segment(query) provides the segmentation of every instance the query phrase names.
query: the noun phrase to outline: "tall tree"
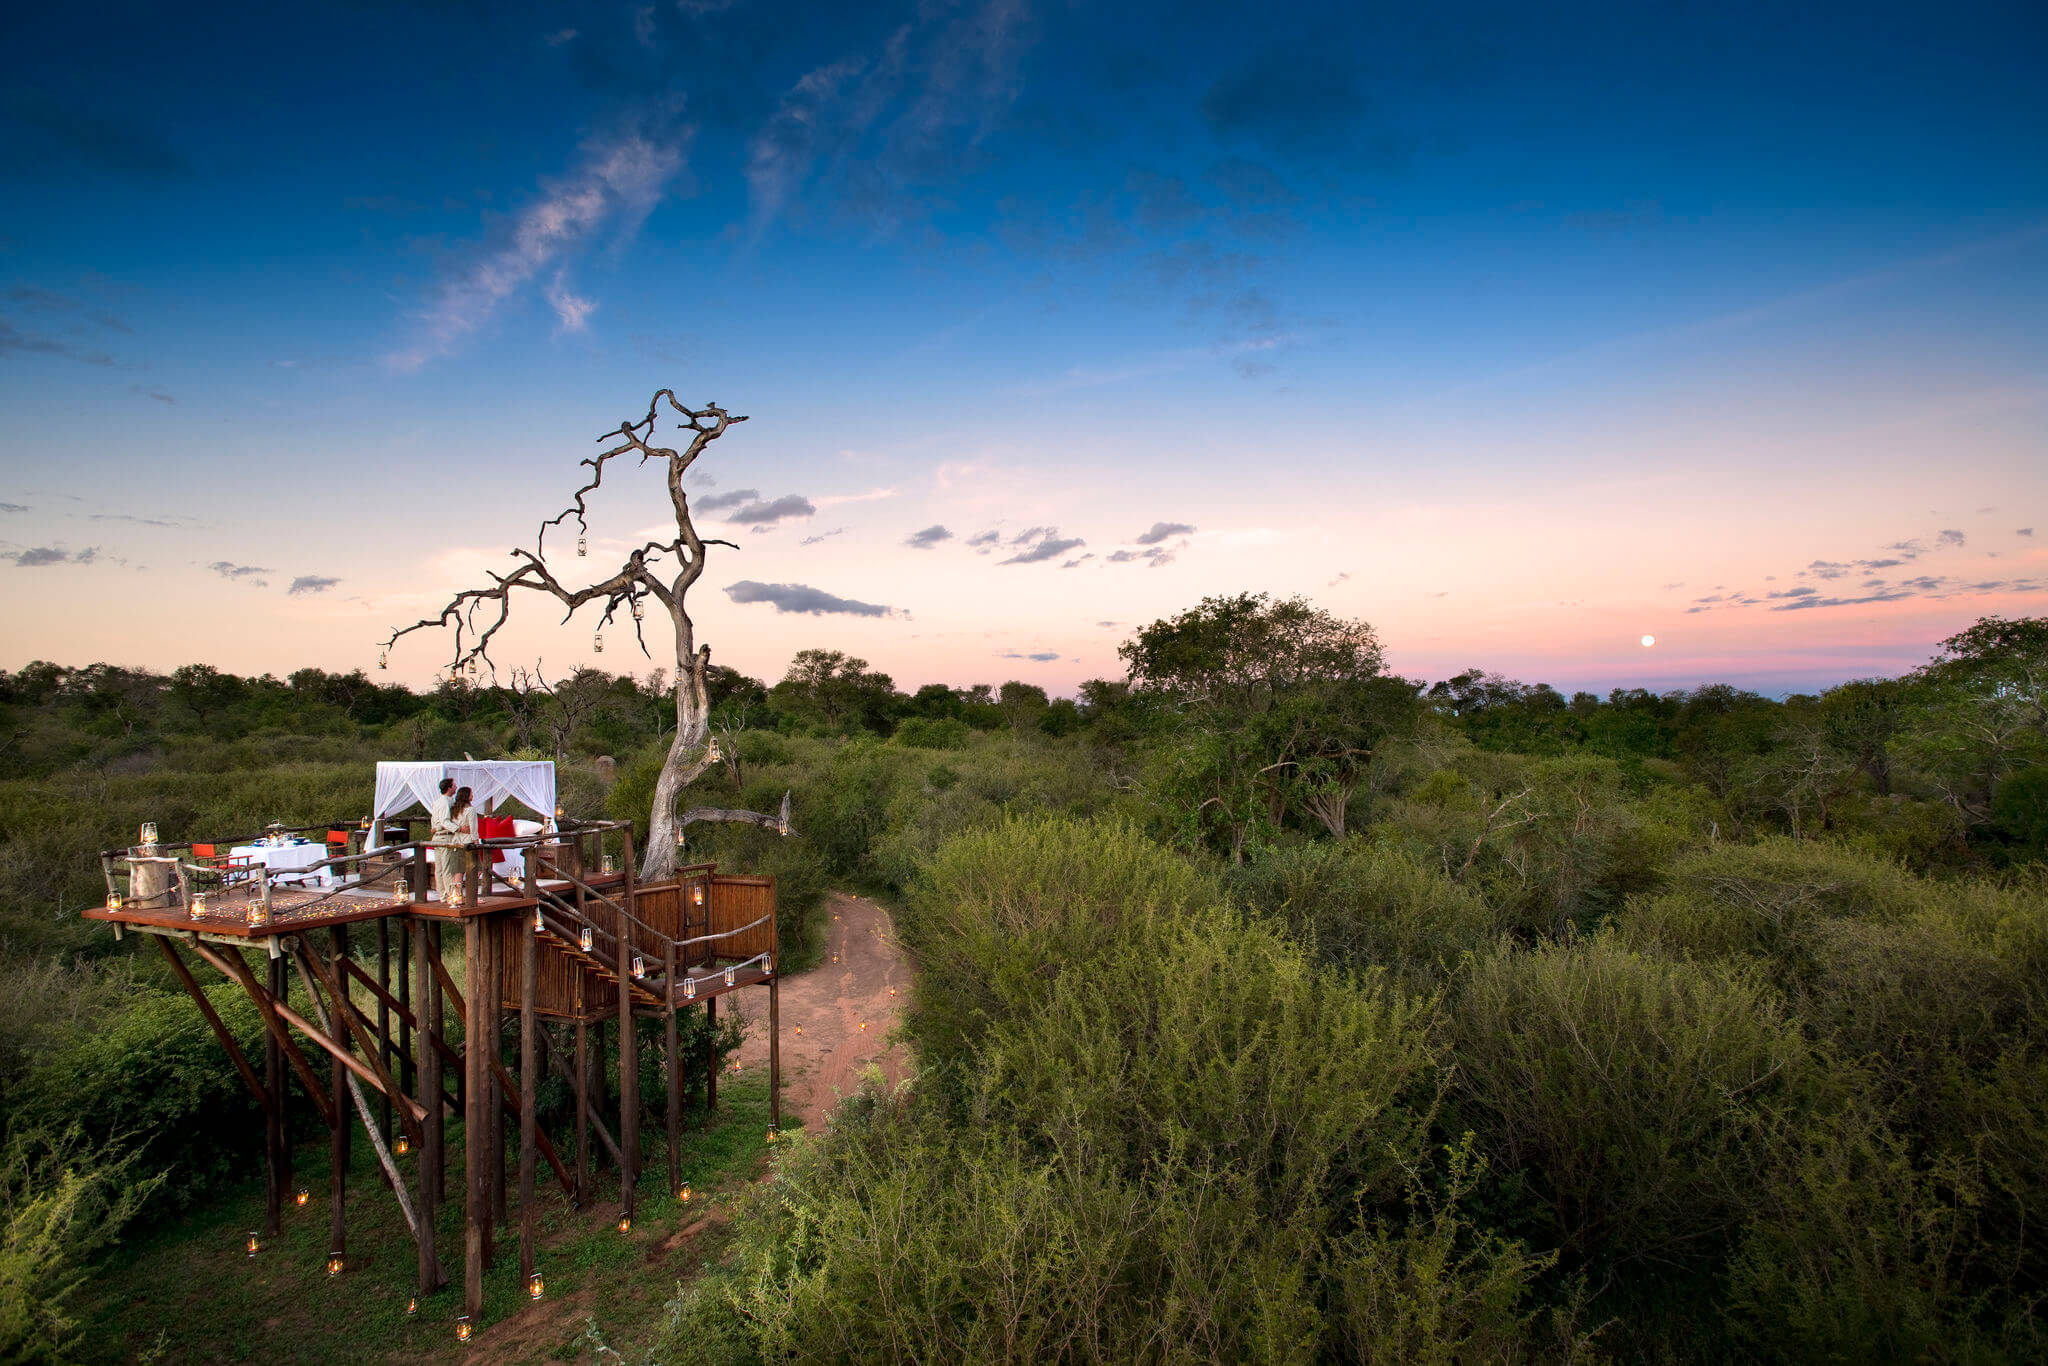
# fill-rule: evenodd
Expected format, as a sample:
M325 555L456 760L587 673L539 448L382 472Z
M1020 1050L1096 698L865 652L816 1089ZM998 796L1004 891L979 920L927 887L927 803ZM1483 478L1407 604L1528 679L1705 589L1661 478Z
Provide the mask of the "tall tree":
M643 621L650 600L666 612L674 632L675 672L672 687L676 724L655 789L641 877L651 881L673 876L678 865L679 831L692 820L740 820L787 832L787 801L781 818L753 812L713 810L678 812L681 795L712 763L708 745L710 645L698 645L685 599L704 573L709 545L738 549L731 542L701 537L694 526L682 478L710 444L745 419L709 402L704 410L690 410L665 388L656 393L644 418L625 421L599 439L615 444L582 462L590 476L574 493L571 506L541 523L533 550L513 548L515 566L506 574L487 571L491 587L460 590L438 615L394 631L384 644L387 651L411 631L454 627L451 675L475 674L478 661L488 663L492 639L509 618L515 592L524 590L552 597L566 608L565 622L587 605L599 607L598 632L613 624L620 609L628 611L641 651L648 654ZM586 554L587 496L599 488L613 460L637 455L639 465L656 464L663 472L677 535L669 541L650 541L629 552L619 570L594 584L573 588L561 582L544 543L549 529L575 519L577 558ZM654 444L658 423L673 414L691 437L681 450Z

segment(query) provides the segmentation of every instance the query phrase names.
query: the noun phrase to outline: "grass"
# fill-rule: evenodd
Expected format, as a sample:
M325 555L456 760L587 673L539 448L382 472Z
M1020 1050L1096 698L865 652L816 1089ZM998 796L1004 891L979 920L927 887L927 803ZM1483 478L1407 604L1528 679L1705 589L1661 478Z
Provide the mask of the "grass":
M538 1265L547 1286L544 1301L531 1305L520 1281L515 1164L512 1223L498 1232L496 1268L486 1273L482 1323L468 1349L457 1345L454 1322L461 1308L460 1124L449 1126L450 1200L438 1213L438 1249L452 1281L446 1290L420 1298L416 1317L405 1312L414 1294L416 1255L396 1203L384 1188L365 1138L352 1141L347 1265L341 1276L327 1276L330 1170L326 1140L295 1153L294 1185L310 1194L304 1208L287 1203L282 1234L247 1256L247 1233L261 1227L264 1196L261 1175L197 1212L151 1228L144 1220L73 1301L85 1362L200 1363L257 1360L273 1363L408 1361L574 1362L589 1356L599 1341L631 1358L645 1351L674 1285L716 1254L723 1241L722 1203L761 1170L767 1156L768 1086L764 1075L721 1078L719 1107L708 1129L683 1134L680 1160L693 1197L686 1207L667 1188L665 1139L658 1125L643 1128L644 1175L637 1188L633 1228L617 1232L618 1174L609 1168L593 1174L594 1208L576 1213L542 1160L539 1169ZM411 1175L418 1150L400 1164Z

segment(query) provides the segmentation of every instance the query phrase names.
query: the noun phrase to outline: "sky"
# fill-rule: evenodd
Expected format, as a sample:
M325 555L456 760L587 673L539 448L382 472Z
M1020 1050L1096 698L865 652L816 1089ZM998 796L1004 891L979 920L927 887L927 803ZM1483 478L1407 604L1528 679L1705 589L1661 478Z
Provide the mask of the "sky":
M1473 665L1570 690L1728 682L1776 694L1911 668L1977 617L2048 614L2048 8L2038 4L1110 5L1027 0L779 5L757 0L555 5L308 1L296 6L14 6L0 23L0 663L212 664L245 673L376 667L379 641L509 564L581 481L581 462L661 387L750 417L708 448L688 486L711 553L689 606L715 661L775 682L800 648L843 649L910 687L1025 679L1059 694L1122 671L1115 647L1137 627L1220 593L1293 594L1376 627L1395 671L1433 680ZM501 669L673 666L540 597L524 594L494 656ZM668 514L660 477L621 470L594 503L587 559L555 558L564 580L602 578ZM424 685L453 642L407 635L383 677Z

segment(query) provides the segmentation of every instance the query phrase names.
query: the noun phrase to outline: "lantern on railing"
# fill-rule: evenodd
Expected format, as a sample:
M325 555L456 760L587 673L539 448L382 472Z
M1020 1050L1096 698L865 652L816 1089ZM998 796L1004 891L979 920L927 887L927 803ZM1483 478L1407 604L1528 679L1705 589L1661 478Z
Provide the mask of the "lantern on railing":
M338 1251L330 1254L326 1264L327 1274L331 1277L338 1276L344 1268L344 1256Z
M145 822L140 825L139 842L144 849L152 849L158 844L158 833L156 824L152 822Z
M594 951L594 933L592 927L587 925L581 928L579 939L581 950L586 953Z
M533 925L535 934L541 934L545 932L545 923L542 908L537 905L534 910Z
M594 635L593 642L593 653L602 653L603 649L603 639L601 630Z
M257 1255L260 1247L257 1231L251 1230L247 1235L245 1244L247 1256L253 1258Z
M696 977L686 976L683 983L685 999L694 999L696 995Z
M578 557L586 557L588 552L587 538L583 535L578 535L576 546L576 553Z
M632 960L632 976L636 979L642 979L646 976L644 961L640 954L634 953Z
M107 901L107 908L111 911L118 911L122 909L123 899L119 892L109 894Z
M727 987L731 987L735 985L735 969L729 966L724 969L723 975L724 983Z
M456 1335L459 1342L466 1343L470 1341L473 1333L473 1326L470 1318L467 1314L458 1316L456 1323Z
M602 857L601 864L601 869L604 874L612 874L617 871L616 860L613 855L607 854Z
M541 1273L536 1270L529 1276L528 1285L528 1292L530 1301L538 1301L542 1299L544 1292L544 1281Z

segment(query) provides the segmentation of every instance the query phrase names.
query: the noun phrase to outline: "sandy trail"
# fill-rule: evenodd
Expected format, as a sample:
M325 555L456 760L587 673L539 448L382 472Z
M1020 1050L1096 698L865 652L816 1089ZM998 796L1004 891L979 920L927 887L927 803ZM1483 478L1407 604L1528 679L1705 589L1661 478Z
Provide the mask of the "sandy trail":
M779 990L784 1115L815 1131L839 1100L857 1089L863 1069L876 1062L892 1087L908 1072L908 1047L889 1043L911 986L911 971L886 910L871 900L835 892L828 897L829 933L824 960L811 970L782 980ZM750 990L733 1008L750 1022L748 1035L736 1058L743 1069L767 1068L766 994Z

